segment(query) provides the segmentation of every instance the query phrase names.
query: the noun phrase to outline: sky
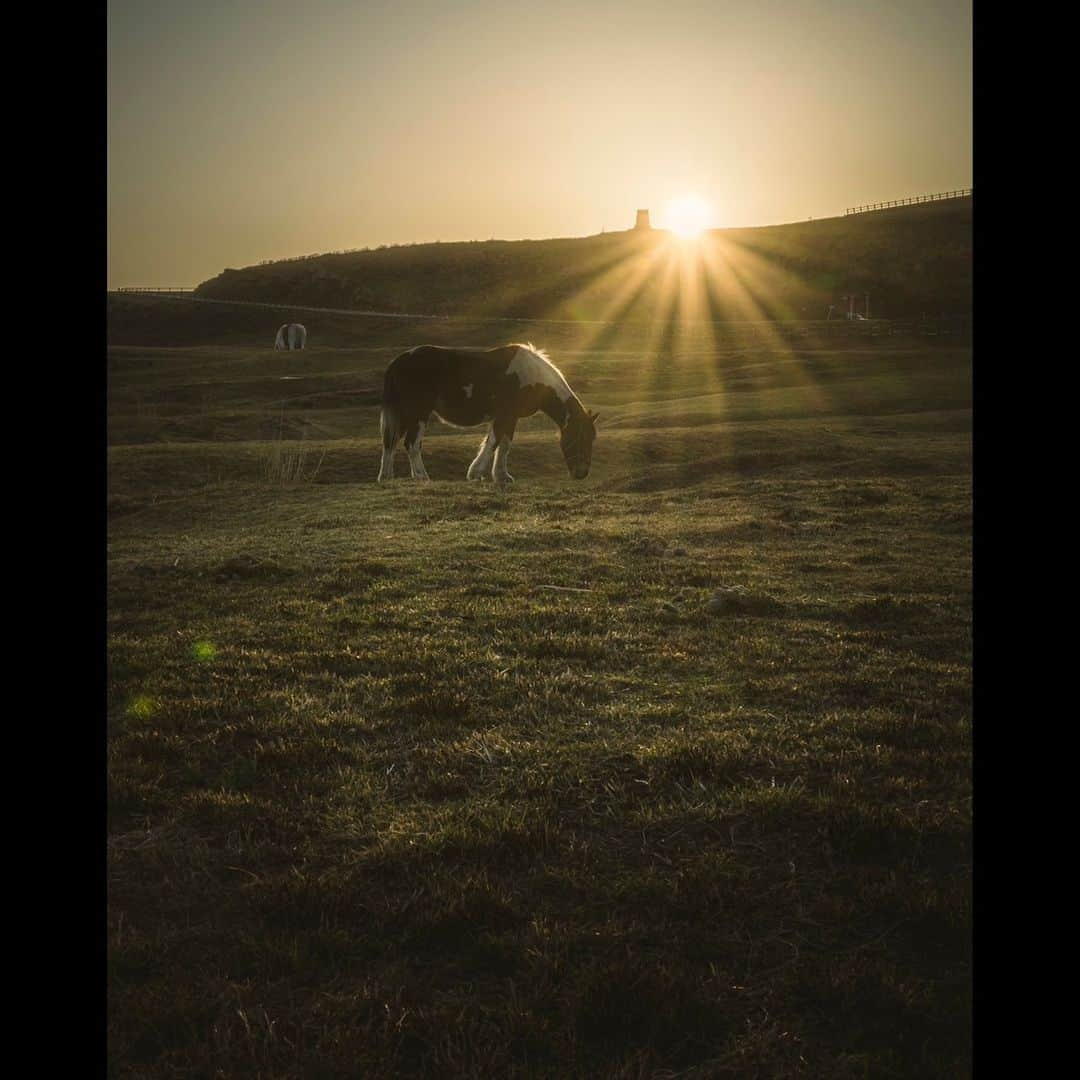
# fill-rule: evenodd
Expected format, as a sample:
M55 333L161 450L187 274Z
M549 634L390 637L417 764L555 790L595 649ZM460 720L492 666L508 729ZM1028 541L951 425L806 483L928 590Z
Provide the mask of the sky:
M310 253L417 242L583 236L633 227L636 209L649 207L653 225L663 228L666 205L691 193L712 207L711 228L744 227L839 215L850 206L972 186L972 0L531 0L306 0L299 2L113 0L108 6L107 286L193 286L228 268Z

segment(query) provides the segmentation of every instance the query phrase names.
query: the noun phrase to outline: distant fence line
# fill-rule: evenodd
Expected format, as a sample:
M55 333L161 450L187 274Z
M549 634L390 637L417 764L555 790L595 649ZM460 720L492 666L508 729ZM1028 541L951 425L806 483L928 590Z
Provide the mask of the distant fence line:
M253 307L281 311L297 311L350 316L410 320L492 322L514 322L560 324L572 325L581 324L614 325L602 320L560 319L537 319L526 317L451 315L394 312L358 309L329 308L283 302L231 300L194 296L190 290L119 289L114 292L161 295L168 292L186 294L178 296L169 296L168 299L187 300L197 303Z
M971 332L971 320L969 315L942 313L929 313L919 316L850 320L842 318L825 319L740 321L736 320L715 321L678 319L672 320L624 320L622 324L631 323L644 327L659 323L718 328L771 338L777 335L792 337L826 336L837 337L849 336L874 337L894 335L925 336L949 335L963 338ZM293 304L194 297L189 295L168 297L179 301L259 308L281 311L295 311L359 317L439 322L613 326L621 323L603 320L551 319L505 316L413 314L364 310L324 308ZM153 289L122 289L115 292L155 293ZM175 293L188 290L170 290Z
M156 294L169 293L175 293L190 294L194 293L194 288L190 287L165 287L161 288L145 287L120 287L116 291L122 293Z
M973 195L973 188L969 188L884 202L853 207L845 209L845 215L849 215L862 213L894 207L965 197Z

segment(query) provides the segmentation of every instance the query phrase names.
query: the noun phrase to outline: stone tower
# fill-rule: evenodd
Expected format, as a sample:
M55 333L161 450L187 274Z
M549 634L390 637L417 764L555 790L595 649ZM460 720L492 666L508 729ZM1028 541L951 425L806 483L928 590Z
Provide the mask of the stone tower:
M650 230L651 228L648 209L638 209L636 215L635 230Z

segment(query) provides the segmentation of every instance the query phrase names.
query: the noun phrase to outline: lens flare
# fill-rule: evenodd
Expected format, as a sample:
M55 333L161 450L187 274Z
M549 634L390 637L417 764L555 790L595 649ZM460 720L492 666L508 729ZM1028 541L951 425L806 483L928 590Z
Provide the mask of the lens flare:
M142 694L135 697L128 705L127 714L132 717L142 720L151 719L159 710L159 703L153 696Z

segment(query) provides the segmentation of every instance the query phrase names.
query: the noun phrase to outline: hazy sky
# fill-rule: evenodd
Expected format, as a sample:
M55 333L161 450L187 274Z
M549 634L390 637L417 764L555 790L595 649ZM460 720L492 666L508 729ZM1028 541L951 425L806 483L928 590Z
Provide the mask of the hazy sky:
M715 207L715 227L760 225L841 214L847 206L972 185L972 0L532 0L391 0L278 2L113 0L108 14L108 285L194 285L229 267L306 253L416 241L577 236L632 227L636 208L648 207L657 226L667 200L686 192L699 193Z

